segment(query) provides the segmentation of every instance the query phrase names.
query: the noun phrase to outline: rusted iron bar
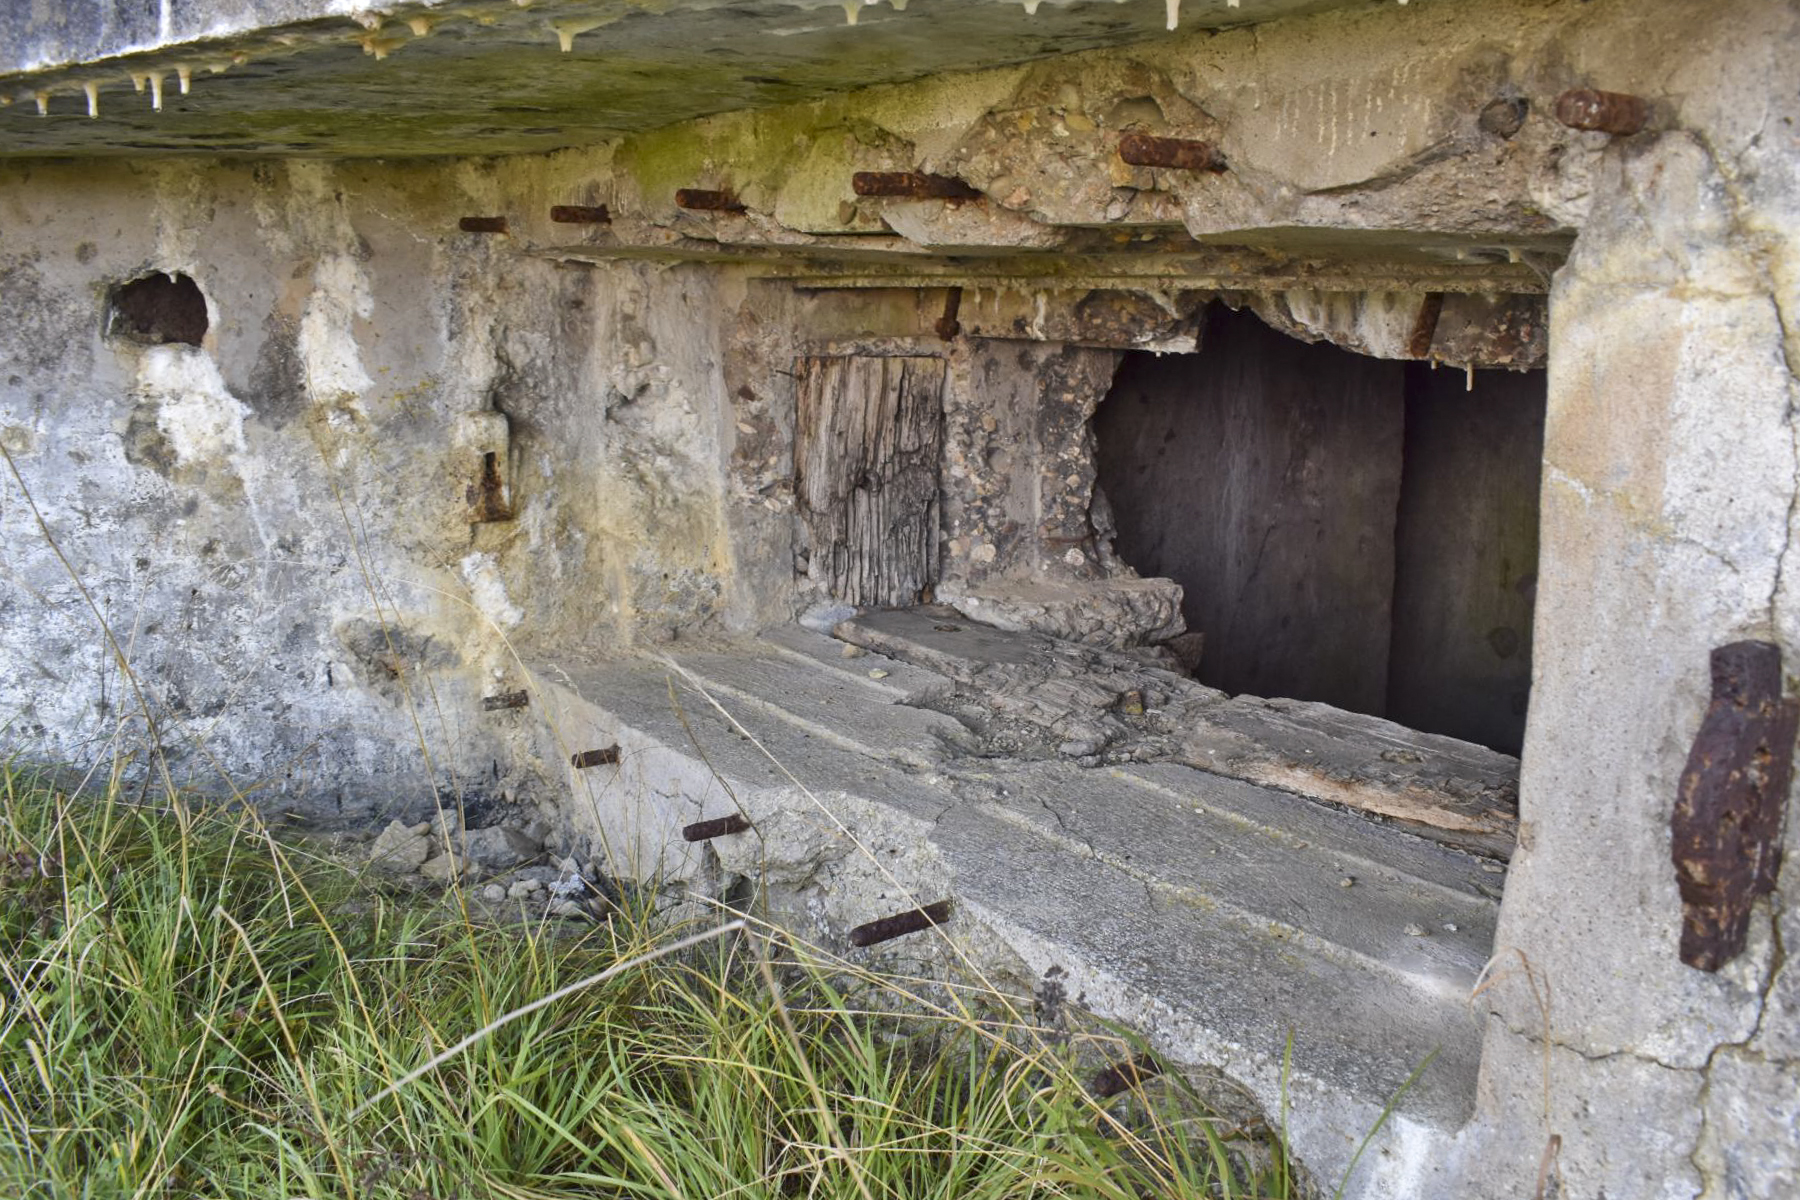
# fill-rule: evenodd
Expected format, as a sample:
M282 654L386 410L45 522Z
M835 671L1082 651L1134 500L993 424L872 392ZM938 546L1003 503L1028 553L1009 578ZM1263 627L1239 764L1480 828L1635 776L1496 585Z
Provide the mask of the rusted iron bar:
M1783 697L1780 647L1768 642L1742 641L1718 647L1711 654L1712 696L1681 777L1671 823L1671 852L1684 909L1679 954L1685 965L1714 972L1743 951L1752 907L1758 897L1773 891L1779 866L1782 817L1792 770L1796 732L1800 727L1800 701Z
M604 205L557 205L551 207L549 214L551 222L574 224L608 224L611 219L608 207Z
M1553 112L1560 123L1573 129L1603 132L1619 136L1627 136L1640 132L1650 120L1650 104L1642 98L1626 94L1581 88L1567 90L1556 99Z
M750 822L740 814L733 814L725 817L698 822L685 826L682 831L683 840L691 843L710 840L714 838L746 832L753 828Z
M853 192L858 196L927 199L978 199L981 193L958 178L917 172L856 172L852 179Z
M1428 358L1434 339L1445 297L1440 291L1426 294L1409 336L1407 348L1408 355L1415 360Z
M619 763L620 751L617 745L604 748L579 752L571 756L571 765L579 770L595 766Z
M459 219L459 228L462 232L477 233L506 234L508 230L507 218L501 216L470 216Z
M476 523L485 523L512 520L513 514L507 501L506 490L501 474L497 452L487 452L483 456L480 478L466 489L466 498L471 507L470 519Z
M873 921L852 929L849 936L851 944L858 947L866 947L948 922L952 909L951 901L944 900L913 910Z
M739 213L746 212L746 206L739 202L730 190L678 189L674 196L677 207L688 210Z
M959 287L953 287L947 290L943 313L934 324L934 330L942 341L951 341L961 333L961 326L958 319L963 289Z
M1144 1054L1104 1069L1096 1075L1092 1085L1092 1092L1097 1099L1105 1099L1115 1096L1127 1090L1141 1086L1144 1081L1161 1074L1162 1068L1150 1055Z
M1211 143L1197 140L1161 137L1131 132L1120 137L1118 148L1121 159L1131 165L1199 171L1220 172L1228 168L1222 153Z
M528 691L518 690L485 697L482 702L483 711L491 712L528 707L530 699Z

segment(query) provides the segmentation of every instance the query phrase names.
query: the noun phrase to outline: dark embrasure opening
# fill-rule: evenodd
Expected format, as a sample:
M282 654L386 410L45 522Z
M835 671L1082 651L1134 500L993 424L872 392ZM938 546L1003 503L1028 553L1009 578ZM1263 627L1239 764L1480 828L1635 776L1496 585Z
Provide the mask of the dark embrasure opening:
M1529 685L1545 393L1544 372L1476 371L1469 389L1464 371L1369 358L1326 344L1304 344L1268 327L1250 313L1211 312L1199 354L1128 353L1094 419L1100 488L1112 510L1118 554L1142 574L1170 577L1184 586L1187 625L1207 635L1198 678L1227 692L1317 700L1517 754L1522 743Z

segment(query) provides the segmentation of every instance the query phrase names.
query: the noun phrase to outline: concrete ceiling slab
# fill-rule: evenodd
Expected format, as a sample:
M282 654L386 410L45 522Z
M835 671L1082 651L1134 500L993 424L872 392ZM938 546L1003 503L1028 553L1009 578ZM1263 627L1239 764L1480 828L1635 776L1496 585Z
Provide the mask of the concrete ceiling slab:
M902 7L835 0L495 0L365 7L359 0L118 0L50 6L30 0L0 0L0 156L163 154L417 156L532 152L588 144L713 113L786 104L866 86L1168 37L1167 23L1179 4L1180 31L1206 30L1385 0L1088 0L917 0Z

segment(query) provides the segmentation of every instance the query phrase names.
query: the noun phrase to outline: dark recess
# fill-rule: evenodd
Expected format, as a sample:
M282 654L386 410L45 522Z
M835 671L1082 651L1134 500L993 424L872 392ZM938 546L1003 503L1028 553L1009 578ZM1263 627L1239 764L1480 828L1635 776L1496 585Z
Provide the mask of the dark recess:
M116 286L108 297L108 335L144 344L177 343L200 346L208 328L206 302L199 288L188 275L157 272Z
M1269 328L1251 314L1217 308L1208 317L1200 353L1162 356L1129 352L1094 419L1099 485L1114 514L1117 553L1142 574L1172 578L1184 587L1184 618L1207 638L1198 678L1230 693L1315 700L1516 753L1522 744L1530 675L1545 388L1544 372L1477 371L1472 392L1462 371L1367 358L1328 344L1305 344Z

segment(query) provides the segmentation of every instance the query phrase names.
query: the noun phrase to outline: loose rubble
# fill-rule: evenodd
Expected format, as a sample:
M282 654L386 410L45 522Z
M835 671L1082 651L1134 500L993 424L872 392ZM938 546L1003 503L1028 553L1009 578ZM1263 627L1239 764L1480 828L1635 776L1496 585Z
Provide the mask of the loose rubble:
M447 813L419 823L393 820L370 841L367 853L370 868L397 881L447 885L456 881L481 885L470 890L469 897L495 910L496 917L545 918L592 920L611 912L620 888L606 877L596 861L584 864L571 855L546 864L549 827L540 818L463 830L455 813Z

